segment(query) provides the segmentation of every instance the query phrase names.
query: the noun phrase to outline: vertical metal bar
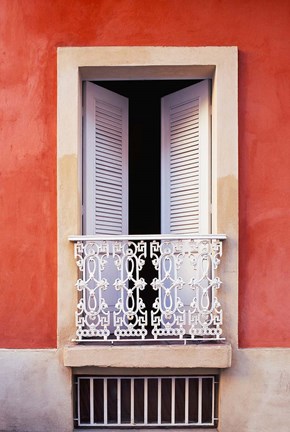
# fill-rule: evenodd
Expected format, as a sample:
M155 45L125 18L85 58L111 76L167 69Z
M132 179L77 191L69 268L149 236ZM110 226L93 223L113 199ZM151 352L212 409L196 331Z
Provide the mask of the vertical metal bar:
M134 378L131 378L130 383L131 392L130 403L130 421L131 425L134 425L135 420L134 409L134 396L135 398L134 391Z
M104 378L104 425L107 425L108 423L108 412L107 395L107 378Z
M93 425L94 423L94 384L94 379L92 378L90 378L90 425Z
M188 425L189 423L189 379L187 376L185 379L185 425Z
M119 426L121 423L121 378L117 378L117 422Z
M203 380L200 376L198 379L198 424L202 424L202 380Z
M145 378L144 381L144 425L147 425L148 423L148 378Z
M215 385L214 381L215 381L214 377L212 377L212 422L210 423L214 424L214 414L215 398Z
M161 378L158 378L158 421L157 421L159 426L161 423Z
M77 392L77 379L74 375L73 380L73 417L74 425L77 420L77 399L78 401Z
M171 423L174 424L175 424L175 378L172 378L171 387Z
M82 425L80 423L80 379L78 376L77 383L78 383L77 390L78 395L77 408L77 418L78 426Z

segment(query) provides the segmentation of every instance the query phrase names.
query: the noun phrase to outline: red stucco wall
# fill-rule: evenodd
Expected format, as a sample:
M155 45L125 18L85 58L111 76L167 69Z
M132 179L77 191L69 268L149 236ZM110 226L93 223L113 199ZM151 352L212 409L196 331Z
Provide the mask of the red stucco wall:
M0 143L1 147L0 170L0 310L1 347L54 347L56 342L56 47L61 46L119 45L227 46L234 45L239 46L239 122L240 192L240 341L241 347L266 346L290 346L290 322L288 315L290 300L290 266L288 262L290 243L290 64L290 4L288 0L254 0L153 0L0 0Z

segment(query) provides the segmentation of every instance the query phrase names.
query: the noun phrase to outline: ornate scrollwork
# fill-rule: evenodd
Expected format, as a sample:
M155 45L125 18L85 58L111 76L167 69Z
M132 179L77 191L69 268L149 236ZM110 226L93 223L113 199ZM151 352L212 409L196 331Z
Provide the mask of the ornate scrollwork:
M148 325L148 313L140 293L145 289L146 283L144 279L140 277L140 272L144 265L147 254L147 249L145 241L135 242L128 241L126 242L117 242L114 244L113 251L114 260L120 273L120 278L114 282L115 289L120 292L120 296L117 301L115 311L113 312L115 329L114 334L117 339L128 337L141 337L143 340L147 334L146 326Z
M110 315L108 310L108 306L104 298L103 292L108 289L108 281L101 276L105 268L109 254L109 245L104 242L77 242L75 246L75 256L78 268L80 273L80 277L76 283L77 289L80 293L80 299L77 308L76 316L77 332L77 339L80 340L83 338L100 338L107 339L110 333L108 328L110 324Z
M80 296L76 314L77 340L81 341L85 340L164 339L221 339L222 331L222 308L217 294L222 282L216 274L222 254L222 241L216 236L189 238L165 237L151 238L145 242L132 236L127 239L112 239L80 240L75 243L75 258L80 276L76 284ZM148 259L158 276L150 280L145 280L144 266ZM150 289L156 294L150 311L146 305L144 300Z
M190 259L193 266L193 275L189 284L193 291L192 299L188 313L188 317L190 328L189 332L192 338L202 337L219 339L222 333L221 325L222 323L222 312L221 305L217 297L217 291L221 285L220 279L214 274L219 264L222 251L222 241L205 239L201 241L192 240L191 244Z
M158 278L155 278L151 284L153 289L159 293L153 305L151 313L151 320L153 327L152 334L155 339L159 337L168 337L177 336L182 337L185 332L185 311L183 303L178 295L178 291L182 289L184 282L182 278L178 276L178 271L183 261L184 253L181 242L169 241L160 241L157 247L157 242L153 242L151 250L151 257L155 268L158 272Z

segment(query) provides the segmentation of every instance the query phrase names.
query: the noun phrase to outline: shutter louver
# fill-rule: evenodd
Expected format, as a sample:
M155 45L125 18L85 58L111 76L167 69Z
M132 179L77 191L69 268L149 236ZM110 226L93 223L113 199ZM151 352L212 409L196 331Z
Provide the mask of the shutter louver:
M84 226L85 234L116 235L127 234L128 226L127 220L128 190L128 106L128 100L122 96L91 83L87 82L85 90L85 150L84 155L85 161L84 165L85 175L84 200L85 205Z
M188 234L201 233L209 233L209 98L209 86L207 80L166 96L162 100L162 194L162 233Z

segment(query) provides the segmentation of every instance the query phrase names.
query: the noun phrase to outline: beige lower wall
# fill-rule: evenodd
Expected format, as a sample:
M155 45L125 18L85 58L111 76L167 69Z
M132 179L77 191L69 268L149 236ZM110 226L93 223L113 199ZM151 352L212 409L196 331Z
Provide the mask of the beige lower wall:
M63 367L63 356L60 350L0 350L0 431L11 432L72 432L71 369ZM220 387L220 417L219 432L290 432L290 350L284 349L252 349L250 350L234 350L232 367L222 372Z
M71 377L71 370L62 366L62 356L60 352L56 350L0 350L0 431L27 432L71 432L72 426Z
M290 349L246 349L233 351L233 358L232 367L223 372L220 389L220 423L219 431L224 432L290 432Z

